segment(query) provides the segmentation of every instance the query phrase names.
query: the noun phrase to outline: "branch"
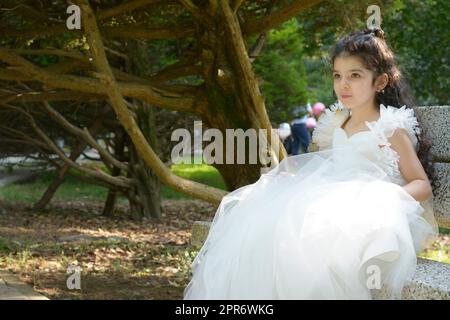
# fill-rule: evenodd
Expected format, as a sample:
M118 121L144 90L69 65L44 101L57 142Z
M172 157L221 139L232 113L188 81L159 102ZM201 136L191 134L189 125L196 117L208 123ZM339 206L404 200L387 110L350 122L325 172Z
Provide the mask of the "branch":
M159 28L139 27L125 26L115 27L105 26L101 28L102 34L107 38L125 38L149 40L164 39L170 40L171 39L176 39L189 37L193 37L195 34L195 29L191 24L183 26L179 26L171 28ZM55 24L44 28L42 27L38 27L30 29L24 29L20 30L7 28L2 29L1 33L3 37L10 37L28 39L46 37L55 37L67 31L67 28L65 24ZM82 30L75 29L69 31L78 33Z
M16 12L22 17L26 19L44 21L49 21L50 19L47 15L42 12L37 10L34 8L24 4L19 1L13 0L2 0L2 10L10 10ZM51 20L55 21L59 21L57 20L51 17ZM4 8L8 6L9 7L15 7L10 9L6 8Z
M235 14L243 2L245 0L234 0L232 7L232 10Z
M161 3L166 3L170 1L158 0L135 0L133 1L126 1L123 3L114 7L101 11L97 16L98 20L104 20L111 17L115 16L116 17L128 12L131 12L135 10L149 5Z
M14 129L0 124L0 128L8 134L12 136L13 137L19 137L24 140L19 140L25 142L32 145L39 146L42 148L49 150L49 147L44 143L36 139L32 138L26 134L19 130Z
M128 169L128 166L114 158L109 152L98 144L92 136L87 128L81 129L73 125L68 121L62 115L52 108L48 102L43 102L44 108L52 117L54 119L68 131L73 134L80 137L86 141L91 147L96 149L104 160L121 169L125 171Z
M186 76L193 75L201 75L202 71L202 66L198 64L190 64L176 63L169 66L160 71L151 77L151 81L159 81L163 82L174 79Z
M3 37L10 37L27 39L43 37L53 37L61 34L67 31L67 27L64 22L64 24L58 24L52 25L45 27L36 27L28 29L24 29L20 30L8 28L4 28L1 33ZM73 32L80 33L81 30L75 29L69 31Z
M30 141L18 139L8 138L0 137L0 143L4 144L13 143L14 143L14 146L19 145L27 145L33 147L33 151L37 149L38 152L41 151L43 155L44 153L41 148L39 148L34 141ZM52 164L56 166L56 163L50 159L48 159ZM28 156L29 158L33 158L34 157ZM47 147L44 143L46 150L47 148Z
M249 55L250 61L253 62L256 57L260 55L259 54L261 51L264 45L266 38L266 32L262 32L264 33L260 34L256 42L252 48L251 49Z
M179 0L179 1L192 15L196 20L203 22L208 22L209 19L207 15L202 14L201 10L194 4L193 4L191 0Z
M106 27L101 28L102 33L105 37L110 38L124 38L131 39L154 40L162 40L166 39L166 40L182 38L191 37L195 36L195 30L190 24L185 26L181 26L170 28L159 28L137 27L126 26L116 27Z
M9 49L10 52L20 55L52 55L68 57L79 60L86 61L87 57L80 53L75 51L68 51L57 49Z
M280 148L280 140L272 141L272 128L266 110L264 100L261 94L249 59L240 27L236 17L229 6L227 1L221 2L223 14L226 35L227 37L226 45L232 57L231 61L236 71L240 90L240 94L245 100L245 102L256 115L250 115L254 128L262 128L266 130L267 146L272 149L271 154L276 156L276 160L280 159L280 161L287 156L286 151L282 144Z
M0 49L0 59L13 66L9 71L14 70L28 77L28 80L40 81L50 88L55 88L68 89L86 93L108 95L109 87L103 82L96 79L71 75L65 75L55 74L36 66L27 60L4 49ZM204 110L196 110L196 107L202 108L202 105L198 104L195 96L190 95L185 92L172 92L166 89L152 87L147 84L133 83L126 82L118 84L121 95L128 97L142 100L151 105L181 112L191 112L201 114Z
M291 4L263 18L250 20L243 26L243 33L247 36L264 32L269 30L275 27L292 18L297 15L304 10L317 4L325 0L296 0Z
M162 162L149 144L125 105L120 91L106 57L103 47L103 42L92 10L87 0L76 0L82 10L84 18L83 23L84 28L92 54L94 58L94 63L99 73L105 76L101 79L109 89L108 94L110 102L123 126L132 140L134 145L139 153L147 164L163 182L174 189L215 204L218 204L226 192L200 183L181 178L172 173Z
M28 92L16 94L6 95L0 96L0 103L17 102L29 102L52 101L92 101L105 100L105 96L74 91L70 91L62 90L64 91L44 92Z
M92 184L104 187L108 189L112 189L117 191L124 192L123 188L119 187L118 186L107 182L103 180L100 180L90 176L76 175L75 178L90 184Z
M81 166L65 155L64 151L63 151L41 130L31 115L19 108L15 107L11 105L6 106L16 111L23 114L28 120L28 121L35 131L52 151L56 153L61 159L67 163L72 167L95 178L100 179L108 183L127 189L131 188L131 180L127 178L123 177L113 177L105 173L100 170L98 171L94 170Z

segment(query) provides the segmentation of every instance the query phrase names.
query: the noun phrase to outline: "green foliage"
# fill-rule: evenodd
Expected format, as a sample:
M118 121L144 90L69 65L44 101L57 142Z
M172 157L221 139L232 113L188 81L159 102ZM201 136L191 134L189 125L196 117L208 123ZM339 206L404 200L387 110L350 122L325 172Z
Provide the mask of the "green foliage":
M309 97L306 88L306 73L303 61L303 40L298 31L298 23L295 19L291 19L278 28L268 32L266 42L261 54L254 62L255 71L263 80L261 87L262 94L264 95L267 109L271 120L278 122L287 121L291 116L291 110L299 105L306 104Z
M330 67L327 57L310 57L304 56L304 62L307 75L307 81L308 85L307 89L310 96L311 103L320 102L324 103L326 105L330 105L335 102L333 95L333 86L331 74L329 71Z
M406 78L412 87L419 105L441 105L448 104L450 100L450 95L449 91L450 83L448 76L450 69L448 50L450 46L450 31L448 27L448 14L450 10L450 2L446 0L396 0L392 11L388 13L383 22L383 27L388 33L390 43L405 73Z

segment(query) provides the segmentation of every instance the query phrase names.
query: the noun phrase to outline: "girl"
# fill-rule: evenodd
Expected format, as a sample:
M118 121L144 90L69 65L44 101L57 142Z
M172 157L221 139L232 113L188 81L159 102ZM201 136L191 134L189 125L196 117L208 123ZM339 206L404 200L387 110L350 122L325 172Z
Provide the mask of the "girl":
M402 289L415 271L417 254L438 235L432 208L431 170L425 157L428 148L411 106L413 102L381 29L357 32L343 38L337 44L331 56L335 94L338 102L322 114L313 133L313 142L319 147L319 151L285 158L282 162L254 183L235 190L223 198L214 218L206 241L192 264L193 276L184 293L184 299L370 299L381 292L385 298L401 298Z

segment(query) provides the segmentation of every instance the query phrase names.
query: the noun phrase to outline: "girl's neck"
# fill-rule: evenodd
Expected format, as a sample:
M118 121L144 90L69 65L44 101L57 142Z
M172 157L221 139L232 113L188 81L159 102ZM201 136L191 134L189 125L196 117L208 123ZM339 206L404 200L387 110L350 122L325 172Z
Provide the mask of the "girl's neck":
M365 121L369 121L369 122L378 120L380 115L380 110L378 105L374 103L374 104L366 106L361 106L357 108L351 110L351 119L348 121L351 122L352 126L356 126L361 124L365 122Z

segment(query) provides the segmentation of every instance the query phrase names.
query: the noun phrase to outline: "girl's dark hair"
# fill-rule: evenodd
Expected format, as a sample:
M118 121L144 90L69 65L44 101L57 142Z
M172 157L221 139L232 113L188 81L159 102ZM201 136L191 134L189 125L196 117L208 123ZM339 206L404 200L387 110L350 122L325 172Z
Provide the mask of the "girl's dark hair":
M340 39L334 48L331 55L331 65L333 66L336 58L340 56L353 56L358 57L366 68L374 72L374 76L372 82L373 86L378 77L384 73L388 75L388 83L384 89L384 92L377 92L375 98L376 103L394 107L399 108L406 104L406 108L411 108L416 102L407 83L403 78L401 71L397 65L392 51L387 44L384 31L379 28L374 28L361 31L354 32ZM420 134L415 133L418 141L417 154L419 159L427 174L434 190L437 187L435 179L435 175L434 168L429 157L429 150L431 147L431 141L425 137L422 128L420 128ZM337 99L334 90L333 97Z

